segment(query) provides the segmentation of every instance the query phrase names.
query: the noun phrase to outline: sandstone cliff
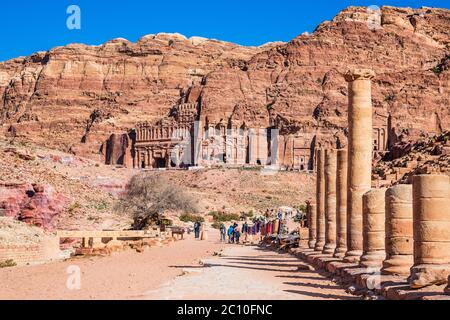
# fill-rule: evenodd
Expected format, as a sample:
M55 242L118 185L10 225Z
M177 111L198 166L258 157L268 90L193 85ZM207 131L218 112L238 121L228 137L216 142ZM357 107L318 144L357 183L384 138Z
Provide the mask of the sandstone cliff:
M55 48L47 52L39 52L28 57L14 59L0 64L0 88L1 106L0 120L4 124L3 129L11 135L21 136L47 146L93 157L98 154L101 143L114 131L121 132L127 128L132 128L136 122L166 115L170 109L191 86L200 84L203 78L210 72L225 66L229 67L242 66L255 54L275 44L259 47L243 47L230 43L196 37L187 39L180 34L162 34L144 36L136 44L123 39L116 39L99 46L89 46L76 44Z
M347 87L343 75L349 69L362 66L374 69L377 74L373 87L375 125L390 127L389 137L392 144L403 138L416 139L422 132L441 133L450 126L450 72L449 68L450 44L450 10L423 8L419 10L383 7L381 11L381 27L373 30L367 24L369 16L365 8L351 7L337 15L332 21L322 23L312 35L301 35L287 44L257 54L240 70L226 68L210 73L205 79L200 96L204 116L215 121L228 117L244 121L253 126L276 126L285 134L294 133L298 131L322 133L325 139L334 144L347 127Z
M449 57L450 53L450 10L425 8L415 10L403 8L383 7L380 28L369 28L367 8L351 7L339 13L332 21L322 22L312 35L302 35L285 44L277 43L256 48L200 38L187 39L177 34L162 34L146 36L133 44L124 39L116 39L99 46L71 45L0 63L1 120L6 134L20 136L38 143L104 161L104 156L100 154L100 146L111 133L122 133L139 121L148 120L167 115L171 107L182 100L201 103L203 120L215 122L234 120L258 127L276 126L281 129L285 146L292 142L292 135L299 132L317 137L317 143L345 144L347 101L347 87L342 74L348 69L363 66L373 68L377 74L373 88L376 124L389 127L389 143L416 138L423 133L441 133L450 127L449 91L450 87Z

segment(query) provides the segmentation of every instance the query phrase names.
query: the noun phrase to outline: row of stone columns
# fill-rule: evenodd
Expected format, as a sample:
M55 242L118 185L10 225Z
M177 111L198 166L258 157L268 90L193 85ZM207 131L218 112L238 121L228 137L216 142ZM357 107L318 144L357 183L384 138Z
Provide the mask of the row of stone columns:
M349 86L349 139L348 150L328 150L318 149L317 154L317 180L316 203L308 205L308 212L310 224L308 247L319 253L330 255L349 263L356 263L363 267L378 271L387 275L408 276L411 288L418 288L433 284L444 284L450 274L450 178L445 175L424 175L414 176L413 185L399 185L388 188L371 189L372 143L372 120L371 79L375 76L372 70L356 70L346 75Z

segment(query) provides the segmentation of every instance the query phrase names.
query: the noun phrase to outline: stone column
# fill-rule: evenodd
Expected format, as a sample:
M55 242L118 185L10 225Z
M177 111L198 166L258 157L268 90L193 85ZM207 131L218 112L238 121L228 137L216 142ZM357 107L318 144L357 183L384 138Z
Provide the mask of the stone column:
M316 199L316 240L315 251L323 251L325 243L325 186L324 163L325 153L323 149L319 149L317 152L317 164Z
M449 275L448 281L448 285L445 289L445 294L446 292L449 296L450 294L450 277Z
M400 275L405 276L409 275L410 269L413 264L413 219L412 196L412 185L397 185L386 190L386 219L385 224L386 236L385 241L386 259L383 263L382 274L391 275Z
M337 157L337 153L335 149L330 149L325 151L325 166L324 164L325 172L325 244L324 248L323 253L333 255L336 248L336 179Z
M315 248L316 240L316 231L317 233L316 227L317 221L316 212L317 208L315 203L309 203L308 208L308 224L309 238L308 245L310 249L314 249Z
M435 284L437 285L447 283L448 276L450 275L450 186L450 178L446 175L419 175L413 177L413 227L414 249L414 264L411 270L409 281L411 288L420 288Z
M386 256L385 247L385 195L386 191L385 187L380 189L373 189L365 194L363 196L363 254L360 259L360 264L362 267L373 268L381 268Z
M336 182L336 249L334 253L334 257L339 258L343 258L347 250L347 165L348 165L347 161L348 155L347 150L343 149L337 151L337 159Z
M372 144L372 111L371 88L371 80L375 75L372 70L359 69L346 73L346 79L349 83L348 89L349 93L348 124L349 123L348 167L347 220L347 250L344 261L353 263L359 261L363 248L363 239L362 230L363 226L362 215L362 195L371 190Z

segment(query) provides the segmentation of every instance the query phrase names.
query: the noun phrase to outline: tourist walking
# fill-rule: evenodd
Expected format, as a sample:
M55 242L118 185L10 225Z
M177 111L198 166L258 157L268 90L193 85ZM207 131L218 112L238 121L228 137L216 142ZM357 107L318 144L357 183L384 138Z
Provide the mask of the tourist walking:
M242 233L244 237L244 240L242 241L247 242L248 240L249 228L247 221L246 220L242 227Z
M198 221L197 220L194 224L194 229L195 237L197 240L200 236L201 223Z
M221 242L225 242L226 240L226 228L224 223L221 223L220 226L220 240Z
M240 243L240 236L241 234L238 226L236 226L234 230L235 243L238 244Z
M234 243L234 227L235 229L234 225L231 225L228 229L228 243Z

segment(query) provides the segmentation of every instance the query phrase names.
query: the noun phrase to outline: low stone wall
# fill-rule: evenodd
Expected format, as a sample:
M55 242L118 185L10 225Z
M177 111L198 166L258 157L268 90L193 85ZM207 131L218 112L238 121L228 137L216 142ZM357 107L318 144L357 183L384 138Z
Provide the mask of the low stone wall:
M42 242L35 244L7 244L9 245L0 244L0 263L9 260L13 260L18 266L25 265L32 265L48 263L49 262L58 260L60 259L59 238L54 237L43 240Z

